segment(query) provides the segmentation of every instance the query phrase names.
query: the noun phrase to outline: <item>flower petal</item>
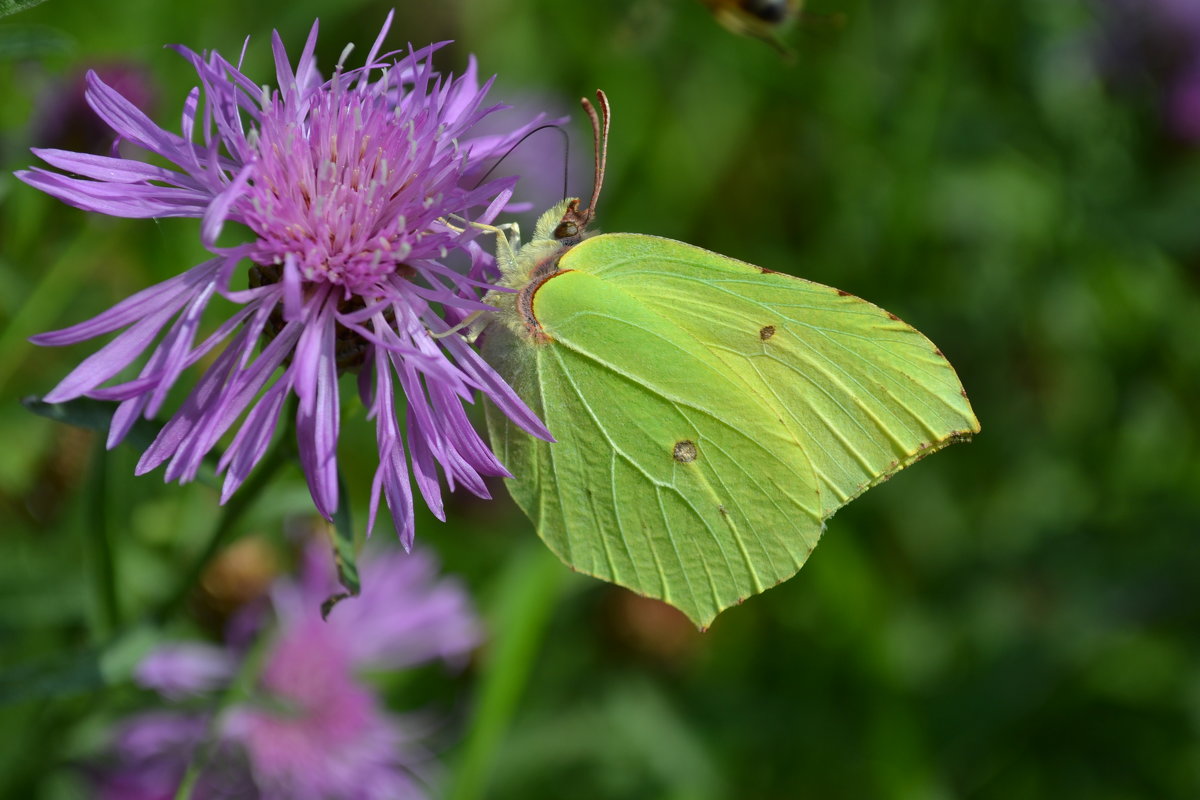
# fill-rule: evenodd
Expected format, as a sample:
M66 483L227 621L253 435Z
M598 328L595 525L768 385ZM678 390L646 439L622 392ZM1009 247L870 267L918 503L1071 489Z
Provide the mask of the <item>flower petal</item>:
M299 453L311 494L318 511L328 520L337 509L338 493L336 451L339 432L339 404L333 318L331 314L323 314L307 322L298 342L295 357L295 389L300 401L297 417L297 436Z
M119 217L134 218L177 217L200 217L211 198L206 193L195 190L146 184L113 184L87 179L77 179L35 168L14 173L16 177L27 184L80 209Z

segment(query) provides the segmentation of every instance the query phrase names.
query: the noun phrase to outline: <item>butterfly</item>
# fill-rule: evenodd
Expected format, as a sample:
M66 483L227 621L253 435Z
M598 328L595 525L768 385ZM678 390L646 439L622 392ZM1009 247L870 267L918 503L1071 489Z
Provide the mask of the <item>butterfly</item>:
M506 487L552 551L574 569L674 605L704 629L722 610L793 576L813 551L829 517L847 502L928 454L979 431L978 422L953 366L927 338L894 315L847 292L749 264L674 240L633 233L595 234L589 230L603 180L611 114L606 96L596 92L602 115L584 98L596 141L595 184L587 210L573 197L543 213L528 244L498 246L502 288L484 297L493 308L476 341L484 357L544 422L556 441L537 440L493 407L486 410L492 448L513 474Z

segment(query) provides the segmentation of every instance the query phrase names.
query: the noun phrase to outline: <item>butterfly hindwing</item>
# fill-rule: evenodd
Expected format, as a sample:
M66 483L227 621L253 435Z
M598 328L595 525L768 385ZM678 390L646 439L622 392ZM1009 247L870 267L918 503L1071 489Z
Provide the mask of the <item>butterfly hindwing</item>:
M489 331L484 354L496 364L556 437L556 443L538 442L509 424L495 411L488 413L495 448L514 476L508 487L552 550L575 569L672 603L704 626L722 609L794 575L816 543L821 529L820 500L811 466L798 444L761 422L768 410L757 407L710 353L629 296L583 271L558 275L539 289L534 308L552 342L529 346L507 330Z

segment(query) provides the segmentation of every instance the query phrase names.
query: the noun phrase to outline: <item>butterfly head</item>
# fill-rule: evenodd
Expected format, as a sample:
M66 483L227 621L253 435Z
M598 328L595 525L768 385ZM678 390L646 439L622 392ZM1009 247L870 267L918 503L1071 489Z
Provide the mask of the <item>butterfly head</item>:
M577 244L589 235L588 227L595 215L595 208L603 184L606 162L607 142L610 123L610 108L606 95L599 89L596 94L600 111L586 98L582 98L581 102L592 124L595 146L595 167L593 191L587 209L580 209L580 198L567 198L544 213L537 223L532 242L553 242L562 250Z
M580 198L567 198L545 212L537 221L533 238L514 252L510 247L506 255L500 248L497 254L502 274L499 285L508 291L492 291L483 300L499 312L499 318L517 332L531 337L536 341L545 340L532 308L532 298L538 287L559 271L559 261L566 252L594 232L587 230L594 215L604 176L610 111L606 95L598 89L597 94L601 113L584 97L582 104L592 123L596 151L594 185L588 208L580 210Z

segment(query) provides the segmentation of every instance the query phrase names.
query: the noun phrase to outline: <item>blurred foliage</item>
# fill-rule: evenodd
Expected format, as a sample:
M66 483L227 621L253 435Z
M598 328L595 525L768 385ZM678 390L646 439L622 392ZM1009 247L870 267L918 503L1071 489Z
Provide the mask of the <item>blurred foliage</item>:
M1200 543L1200 345L1200 150L1170 138L1151 98L1155 74L1111 86L1098 69L1102 0L1017 0L975 3L821 0L786 38L798 55L791 65L761 42L730 35L694 0L563 3L550 0L450 0L401 5L391 43L457 40L440 55L443 70L463 70L471 51L497 80L495 100L572 114L572 194L589 191L588 134L574 101L602 86L613 101L613 131L600 228L660 234L852 291L895 312L931 337L958 368L984 428L975 441L918 464L840 512L808 565L793 580L725 614L702 636L660 606L580 578L548 596L546 635L522 657L531 673L484 768L488 797L663 798L1179 798L1200 796ZM141 70L152 115L170 128L194 79L164 42L236 54L248 33L247 72L268 82L270 28L298 49L313 17L322 16L321 64L332 65L346 40L367 48L389 5L365 0L270 2L122 0L111 4L54 0L0 21L0 530L0 797L86 797L77 766L102 742L106 721L144 701L117 669L131 639L112 640L114 620L136 620L172 594L220 516L213 489L132 478L133 450L101 451L90 434L31 415L17 399L48 390L90 347L37 350L26 336L74 322L201 259L195 221L102 220L60 205L15 181L10 172L32 162L28 146L53 146L47 127L86 67ZM510 503L455 497L446 525L421 516L417 536L470 583L501 644L514 619L504 614L507 569L534 534ZM489 681L487 651L468 678L380 676L400 708L436 703L453 714L444 754L452 774L471 720L472 692ZM286 468L240 521L236 534L261 533L287 553L287 519L310 512L302 478ZM559 139L549 134L525 144L526 199L541 209L557 200L564 156ZM342 455L360 521L375 452L362 410L349 403ZM211 624L212 604L198 591L167 634ZM106 611L104 558L115 577L115 607Z

